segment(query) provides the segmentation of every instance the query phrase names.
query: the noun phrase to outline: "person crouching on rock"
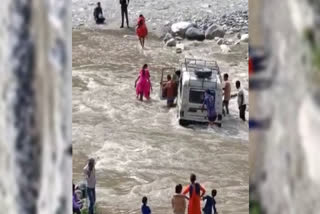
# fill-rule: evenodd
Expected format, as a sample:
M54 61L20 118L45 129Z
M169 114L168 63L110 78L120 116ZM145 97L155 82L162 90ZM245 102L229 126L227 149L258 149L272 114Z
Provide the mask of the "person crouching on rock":
M136 29L136 33L138 37L142 48L144 48L145 37L148 35L147 25L146 27L145 19L143 15L140 15L137 23Z
M103 14L100 2L99 3L98 1L97 6L94 10L94 14L93 15L96 22L96 24L103 24L105 20L105 17L104 19Z

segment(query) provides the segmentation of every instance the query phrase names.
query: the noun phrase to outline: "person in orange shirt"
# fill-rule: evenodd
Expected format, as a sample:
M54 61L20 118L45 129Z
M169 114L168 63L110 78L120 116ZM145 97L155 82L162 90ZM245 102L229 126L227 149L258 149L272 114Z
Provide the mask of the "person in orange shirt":
M189 201L188 210L188 214L201 214L201 199L204 195L206 191L199 183L196 183L196 176L195 174L191 174L190 178L191 184L184 190L183 194L186 195L188 192L189 194Z

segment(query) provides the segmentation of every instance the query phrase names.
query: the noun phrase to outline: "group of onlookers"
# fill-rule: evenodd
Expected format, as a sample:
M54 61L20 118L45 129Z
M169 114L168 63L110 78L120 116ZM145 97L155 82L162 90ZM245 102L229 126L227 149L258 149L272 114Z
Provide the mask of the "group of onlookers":
M201 199L206 202L202 210L204 214L217 214L215 197L217 193L217 190L213 189L210 197L209 195L205 196L206 191L203 186L196 182L196 175L191 173L190 180L190 184L183 189L181 184L176 185L175 189L175 193L172 198L171 203L174 214L185 214L187 207L187 200L188 202L188 214L201 214ZM94 210L96 199L96 195L95 188L96 184L95 167L95 160L91 157L88 162L84 168L84 173L86 182L84 185L86 189L82 189L73 185L73 213L80 214L83 207L84 202L85 198L89 198L88 214L94 214ZM151 214L151 209L147 204L148 200L145 195L142 199L141 214Z
M190 180L190 184L184 190L181 184L176 185L175 189L175 193L173 196L171 201L173 213L176 214L185 214L187 208L189 214L201 214L201 199L206 202L203 208L202 207L203 214L217 214L216 204L215 197L217 193L216 189L211 190L211 196L207 195L205 196L206 191L203 186L196 182L196 175L191 173ZM151 214L151 208L147 204L147 199L146 195L142 199L141 214ZM187 207L187 201L189 201L188 204L188 210Z

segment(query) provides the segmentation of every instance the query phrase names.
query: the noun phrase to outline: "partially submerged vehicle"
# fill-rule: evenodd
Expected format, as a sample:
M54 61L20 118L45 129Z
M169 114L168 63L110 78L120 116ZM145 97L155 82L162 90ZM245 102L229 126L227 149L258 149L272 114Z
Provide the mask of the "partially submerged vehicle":
M222 97L223 93L222 84L222 79L219 67L216 61L209 61L197 59L192 59L186 58L181 65L181 74L179 80L178 92L177 101L177 115L180 125L187 125L194 122L207 123L208 121L206 109L202 112L202 107L204 100L205 92L208 88L214 96L215 100L215 108L217 115L216 123L221 125L222 119Z

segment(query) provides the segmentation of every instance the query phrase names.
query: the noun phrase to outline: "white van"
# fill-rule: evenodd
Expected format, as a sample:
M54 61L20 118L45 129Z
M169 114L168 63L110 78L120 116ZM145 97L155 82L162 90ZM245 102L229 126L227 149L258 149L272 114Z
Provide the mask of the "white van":
M215 95L215 109L217 113L217 118L215 122L221 125L222 115L222 98L223 94L222 85L222 79L220 71L218 65L216 61L210 61L195 59L190 59L186 58L184 62L181 65L181 73L179 81L178 89L177 104L177 115L180 125L187 125L193 122L207 123L208 121L206 109L202 112L201 108L203 104L205 91L208 89Z

